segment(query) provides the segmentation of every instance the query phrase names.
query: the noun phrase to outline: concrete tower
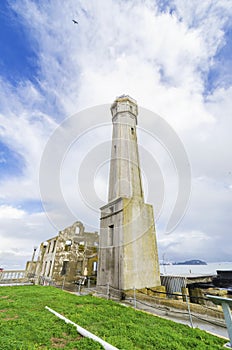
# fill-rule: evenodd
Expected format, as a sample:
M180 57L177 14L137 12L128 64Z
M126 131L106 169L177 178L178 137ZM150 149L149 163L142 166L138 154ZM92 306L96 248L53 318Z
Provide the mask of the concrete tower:
M109 190L108 204L101 208L101 216L98 271L97 284L100 288L108 284L116 290L126 290L160 286L160 280L159 265L155 231L153 209L152 205L144 204L136 131L138 108L135 100L128 96L123 95L117 98L111 107L113 130L110 171Z

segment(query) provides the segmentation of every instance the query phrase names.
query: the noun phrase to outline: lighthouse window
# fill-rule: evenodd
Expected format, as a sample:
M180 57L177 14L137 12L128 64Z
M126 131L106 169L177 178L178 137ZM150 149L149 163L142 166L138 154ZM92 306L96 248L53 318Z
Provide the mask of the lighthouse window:
M134 135L134 128L131 128L131 134Z
M97 262L95 260L93 263L93 267L92 267L94 272L98 271L97 270Z
M114 229L114 225L110 225L109 227L108 238L108 245L111 246L113 245L113 241Z

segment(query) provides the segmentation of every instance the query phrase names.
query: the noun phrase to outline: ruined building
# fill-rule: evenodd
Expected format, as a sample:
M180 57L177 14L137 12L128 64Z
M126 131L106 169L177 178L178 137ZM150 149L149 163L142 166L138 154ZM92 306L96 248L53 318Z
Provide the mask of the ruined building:
M146 204L144 200L139 159L136 130L138 110L137 105L135 100L128 96L123 95L115 100L111 107L113 127L108 203L101 208L99 252L99 259L97 281L98 289L102 289L108 285L116 290L120 291L160 286L160 277L158 256L154 220L153 209L152 205Z
M29 263L27 266L27 271L34 274L36 283L41 284L48 284L53 283L58 286L65 284L66 287L74 288L76 283L83 281L89 277L91 277L92 281L96 278L97 268L97 253L99 237L97 232L92 233L90 232L85 232L85 228L81 222L75 222L73 225L59 232L57 236L50 239L40 244L39 256L37 262Z

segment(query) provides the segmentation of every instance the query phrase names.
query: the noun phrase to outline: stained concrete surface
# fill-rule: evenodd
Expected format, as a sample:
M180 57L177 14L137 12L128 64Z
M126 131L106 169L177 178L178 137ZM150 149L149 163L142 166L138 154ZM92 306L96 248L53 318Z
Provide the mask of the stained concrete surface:
M136 309L145 311L166 319L172 320L172 321L190 326L191 328L190 316L185 311L181 310L167 308L163 307L161 308L158 306L142 303L136 300ZM198 328L202 330L206 331L218 336L225 338L225 343L228 339L228 335L226 326L224 320L220 319L215 319L211 317L207 317L206 315L198 315L191 313L192 319L192 323L194 328ZM123 304L134 307L135 303L133 299L129 300L126 300Z

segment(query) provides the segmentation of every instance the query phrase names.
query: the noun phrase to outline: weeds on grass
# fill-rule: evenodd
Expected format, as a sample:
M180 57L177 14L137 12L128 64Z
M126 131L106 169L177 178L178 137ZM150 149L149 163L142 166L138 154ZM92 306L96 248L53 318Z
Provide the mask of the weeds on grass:
M221 349L225 341L200 330L159 318L130 308L126 308L117 303L91 296L77 296L51 287L31 286L20 286L16 287L0 287L0 327L1 331L0 350L29 350L64 349L93 350L104 349L101 345L90 339L80 336L77 332L75 327L57 318L45 309L46 305L118 348L126 350L147 349L164 350L186 350L190 349L201 350L214 350Z

